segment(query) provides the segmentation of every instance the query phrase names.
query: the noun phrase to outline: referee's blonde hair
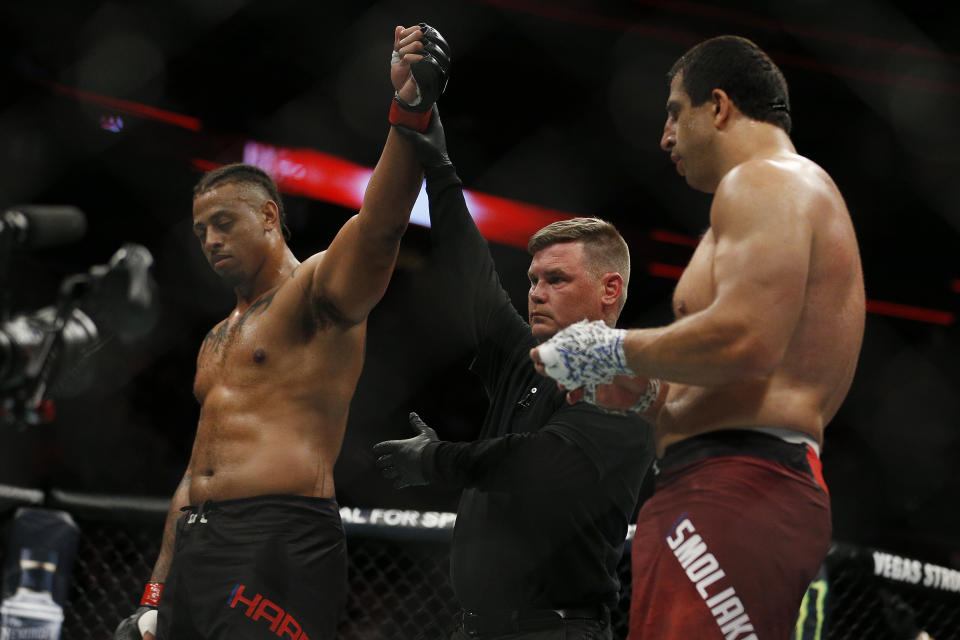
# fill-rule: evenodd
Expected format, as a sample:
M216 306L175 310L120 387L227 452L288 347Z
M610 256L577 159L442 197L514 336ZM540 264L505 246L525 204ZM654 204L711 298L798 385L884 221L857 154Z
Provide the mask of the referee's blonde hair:
M593 277L598 278L606 273L615 272L622 276L624 283L623 290L618 311L622 309L626 299L630 276L630 253L626 242L614 225L607 221L594 217L578 217L552 223L538 230L528 241L528 252L532 255L545 248L556 244L570 242L582 242L586 261L586 267Z

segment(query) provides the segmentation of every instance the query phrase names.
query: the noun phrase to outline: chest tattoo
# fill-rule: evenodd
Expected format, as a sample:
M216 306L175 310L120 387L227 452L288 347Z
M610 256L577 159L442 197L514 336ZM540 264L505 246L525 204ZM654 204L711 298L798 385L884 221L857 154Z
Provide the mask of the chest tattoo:
M254 315L260 315L267 310L272 302L277 291L275 290L268 295L258 300L248 308L234 325L229 327L229 321L223 321L208 333L201 346L201 353L211 349L214 354L219 354L222 348L228 340L239 334L248 318Z
M255 314L260 315L268 309L277 291L276 289L268 295L258 300L247 309L236 324L231 328L230 332L233 336L240 332L246 320Z
M221 347L227 337L228 321L224 321L208 332L201 346L201 353L206 351L211 348L214 353L219 353Z

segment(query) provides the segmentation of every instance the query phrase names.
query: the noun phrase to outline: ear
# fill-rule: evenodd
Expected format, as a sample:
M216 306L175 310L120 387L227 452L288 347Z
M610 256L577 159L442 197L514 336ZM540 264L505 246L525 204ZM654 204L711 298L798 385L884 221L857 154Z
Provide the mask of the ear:
M603 275L600 280L602 286L601 301L604 306L616 306L624 293L624 280L621 274L614 272L610 272Z
M261 206L260 213L263 218L265 230L272 230L279 227L279 209L276 203L271 200L265 200Z
M732 101L723 89L714 89L711 94L711 98L713 109L713 117L714 123L717 128L721 128L725 126L731 117L735 107Z

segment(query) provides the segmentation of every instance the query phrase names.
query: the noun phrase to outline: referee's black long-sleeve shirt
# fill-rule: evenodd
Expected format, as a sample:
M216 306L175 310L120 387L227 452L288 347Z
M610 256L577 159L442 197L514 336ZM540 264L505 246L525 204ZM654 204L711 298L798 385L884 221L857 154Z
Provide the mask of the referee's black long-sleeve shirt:
M469 215L455 169L450 167L428 171L427 188L430 203L432 256L441 266L458 330L468 336L475 354L471 368L482 380L491 403L477 441L428 444L425 455L427 480L463 488L453 540L450 572L455 593L463 609L479 613L589 606L602 603L616 607L620 586L616 568L654 451L651 427L641 419L607 414L588 404L569 405L553 381L538 375L527 353L538 343L502 288L486 243Z

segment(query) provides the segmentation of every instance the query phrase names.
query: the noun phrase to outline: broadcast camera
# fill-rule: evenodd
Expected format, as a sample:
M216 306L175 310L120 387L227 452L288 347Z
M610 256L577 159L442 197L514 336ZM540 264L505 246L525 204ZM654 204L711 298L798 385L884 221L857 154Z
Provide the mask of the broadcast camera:
M86 229L86 220L82 212L74 207L29 205L0 212L0 282L4 296L0 306L0 421L4 424L36 424L53 420L55 407L49 395L56 384L115 336L129 342L145 335L155 323L155 284L150 274L153 257L145 247L130 242L117 250L106 264L92 266L87 272L68 276L62 281L55 304L10 318L8 295L9 268L13 252L22 247L31 248L53 246L74 241L82 237Z

